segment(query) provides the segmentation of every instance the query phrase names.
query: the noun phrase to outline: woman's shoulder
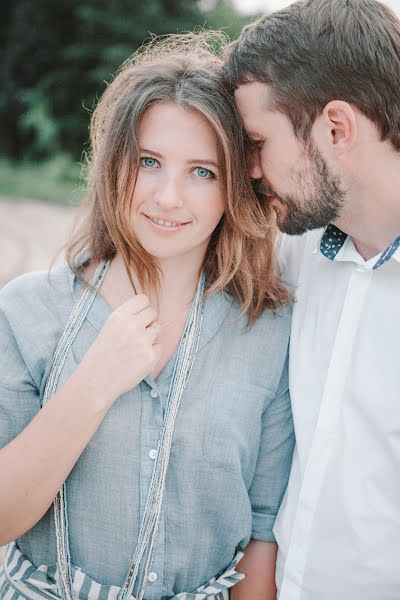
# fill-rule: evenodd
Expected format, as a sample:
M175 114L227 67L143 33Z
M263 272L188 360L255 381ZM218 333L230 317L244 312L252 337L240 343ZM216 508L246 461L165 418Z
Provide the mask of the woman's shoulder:
M245 335L251 338L262 335L274 336L278 339L287 340L290 332L292 312L292 303L290 302L274 310L266 310L257 318L253 324L249 326L247 314L243 314L242 308L236 300L230 297L231 309L231 313L237 323L241 335Z
M72 274L67 266L59 266L48 272L31 272L23 275L11 281L0 290L0 351L8 356L8 363L14 365L15 371L25 369L24 364L30 372L33 380L37 383L48 359L52 354L74 304L72 292ZM2 377L7 375L2 372Z
M20 318L29 315L24 312L29 309L33 309L35 313L40 307L50 311L52 306L59 307L61 301L70 302L72 295L72 288L71 284L73 275L68 267L63 264L54 268L50 271L35 271L26 273L8 282L0 291L0 310L10 315L17 313Z
M276 311L267 310L249 327L247 315L242 314L241 306L233 298L229 296L229 307L215 337L215 345L218 356L216 363L220 378L243 389L245 380L252 387L268 390L272 396L277 389L284 369L288 351L290 332L292 307L290 303ZM221 297L216 303L222 311L226 303Z

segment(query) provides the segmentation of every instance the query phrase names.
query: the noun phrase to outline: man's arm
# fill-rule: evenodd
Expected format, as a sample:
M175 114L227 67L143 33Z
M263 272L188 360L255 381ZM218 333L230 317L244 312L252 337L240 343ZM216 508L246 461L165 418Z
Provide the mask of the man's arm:
M231 589L230 596L230 600L276 600L275 571L275 567L277 551L277 544L273 542L267 542L256 540L251 540L245 550L245 555L235 568L240 572L246 575L245 579L238 583Z

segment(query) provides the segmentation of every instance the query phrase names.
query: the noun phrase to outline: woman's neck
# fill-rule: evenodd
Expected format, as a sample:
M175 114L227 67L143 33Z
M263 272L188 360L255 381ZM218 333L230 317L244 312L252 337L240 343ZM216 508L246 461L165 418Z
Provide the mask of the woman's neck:
M154 291L141 289L136 273L131 273L134 284L138 293L146 293L149 297L151 303L157 311L157 319L159 331L159 341L161 345L161 355L159 363L152 374L154 379L164 367L175 351L178 345L185 325L192 301L196 293L202 261L196 262L193 256L160 261L161 278L158 296ZM100 292L104 299L112 310L114 310L133 296L135 292L129 279L123 260L120 255L116 255L112 261L101 287Z
M160 285L157 297L155 290L147 290L141 288L136 272L131 273L134 284L138 293L144 293L149 296L151 303L159 306L162 311L162 306L169 307L176 305L178 310L187 305L189 306L195 295L201 270L202 260L194 261L193 256L184 256L167 259L159 260L160 272ZM122 257L117 254L111 263L112 279L120 289L124 297L123 302L132 296L133 291L125 267Z

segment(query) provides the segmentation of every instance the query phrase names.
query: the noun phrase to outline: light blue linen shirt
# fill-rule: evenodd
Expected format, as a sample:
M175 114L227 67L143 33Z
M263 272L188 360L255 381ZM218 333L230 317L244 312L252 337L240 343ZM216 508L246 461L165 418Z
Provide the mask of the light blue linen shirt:
M206 300L198 355L177 416L166 485L164 506L152 570L158 576L146 589L146 600L160 600L198 587L230 564L237 547L246 545L251 537L267 541L273 541L272 526L287 484L294 442L287 373L287 354L290 324L290 307L277 313L267 312L249 330L238 305L229 295L218 293ZM68 477L67 490L71 562L100 584L121 586L129 568L144 509L174 362L174 356L155 381L149 376L114 403ZM38 412L54 350L76 301L82 291L82 284L65 265L53 270L49 279L47 273L30 273L15 280L0 291L0 448L11 441ZM35 565L52 565L57 562L52 507L31 530L17 540L18 548ZM111 312L103 298L98 294L67 358L60 382L61 386L77 367Z

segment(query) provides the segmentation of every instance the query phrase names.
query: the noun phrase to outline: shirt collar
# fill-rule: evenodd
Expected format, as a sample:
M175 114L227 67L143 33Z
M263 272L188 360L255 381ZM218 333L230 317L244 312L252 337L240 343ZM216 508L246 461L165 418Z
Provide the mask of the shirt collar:
M230 294L223 291L219 291L206 299L204 307L202 330L199 345L199 350L207 344L214 336L222 326L229 315L232 315L232 310L235 303L233 298ZM100 294L96 294L93 304L88 313L86 318L93 326L97 331L101 330L106 320L111 315L111 309ZM84 288L84 284L80 281L70 269L68 269L69 273L70 287L73 298L77 302ZM74 260L74 265L78 270L90 257L90 252L85 250Z
M334 225L329 224L323 233L320 242L320 251L324 257L334 261L340 251L344 246L348 237L344 232ZM400 236L398 236L379 256L372 267L374 271L393 258L398 262L400 262Z

